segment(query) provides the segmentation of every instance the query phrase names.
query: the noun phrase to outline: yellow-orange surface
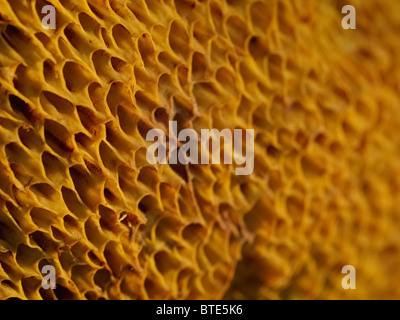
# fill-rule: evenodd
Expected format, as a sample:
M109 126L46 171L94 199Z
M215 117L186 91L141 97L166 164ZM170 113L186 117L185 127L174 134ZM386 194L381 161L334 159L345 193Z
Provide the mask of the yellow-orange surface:
M281 299L400 298L400 40L400 1L390 0L343 1L325 0L48 0L0 0L0 298L42 299ZM235 176L234 165L150 165L146 159L146 132L154 127L168 131L168 121L177 120L179 129L255 129L255 170L250 176ZM348 3L357 8L357 30L343 30L341 8ZM357 269L357 290L343 290L341 268L350 264ZM42 29L42 6L52 3L57 11L57 29ZM56 290L41 289L43 265L54 265L57 276Z

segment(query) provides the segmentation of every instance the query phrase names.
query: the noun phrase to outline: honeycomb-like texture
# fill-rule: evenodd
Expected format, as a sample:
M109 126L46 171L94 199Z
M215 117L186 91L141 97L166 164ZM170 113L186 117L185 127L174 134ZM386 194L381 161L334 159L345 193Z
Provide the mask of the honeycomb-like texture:
M236 298L261 299L400 298L400 68L400 1L390 0L345 1L323 0L38 0L0 0L0 299L163 299ZM179 128L255 129L255 168L252 176L236 176L233 165L148 165L146 134L151 127L167 130L169 120L177 120ZM342 290L340 269L349 263L357 269L357 290ZM40 269L49 263L57 269L57 289L42 290ZM343 30L341 8L348 3L357 8L357 30ZM50 3L57 9L57 30L43 30L41 8Z

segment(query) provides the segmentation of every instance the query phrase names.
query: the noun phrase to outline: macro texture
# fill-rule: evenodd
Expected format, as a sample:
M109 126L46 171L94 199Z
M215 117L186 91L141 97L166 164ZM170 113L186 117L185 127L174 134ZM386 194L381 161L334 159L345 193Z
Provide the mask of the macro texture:
M344 1L324 0L41 0L0 0L0 299L275 299L400 298L400 55L400 1L391 0ZM177 120L179 129L255 129L255 166L252 175L236 176L234 165L150 165L146 159L146 133L154 127L168 132L168 121ZM357 8L357 30L343 30L341 8L348 3ZM357 271L357 290L344 290L341 285L343 265L354 265ZM54 265L57 275L55 291L42 289L42 266ZM50 4L56 8L56 30L42 28L42 7Z

